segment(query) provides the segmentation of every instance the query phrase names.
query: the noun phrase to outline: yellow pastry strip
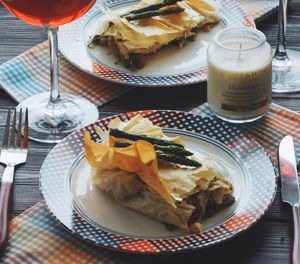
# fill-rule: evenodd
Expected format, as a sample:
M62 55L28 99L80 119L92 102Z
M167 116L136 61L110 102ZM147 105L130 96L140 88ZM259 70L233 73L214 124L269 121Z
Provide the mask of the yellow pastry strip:
M158 170L157 159L154 147L151 143L141 140L133 142L130 146L123 148L117 148L113 147L115 138L109 136L109 145L97 143L91 140L89 132L85 131L84 134L85 154L86 158L91 165L100 169L111 169L118 168L125 171L136 173L144 183L145 183L158 193L170 204L175 207L175 198L173 197L169 188L158 175Z

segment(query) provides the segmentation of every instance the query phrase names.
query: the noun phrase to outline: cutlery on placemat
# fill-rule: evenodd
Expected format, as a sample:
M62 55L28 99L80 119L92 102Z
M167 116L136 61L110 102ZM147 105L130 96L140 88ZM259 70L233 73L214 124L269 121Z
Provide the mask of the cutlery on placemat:
M6 165L2 178L1 184L0 195L0 253L4 249L7 242L8 236L8 225L9 217L11 206L11 197L13 184L14 172L14 168L15 166L26 162L28 149L28 109L26 109L25 114L25 120L23 126L23 113L21 108L19 114L18 120L17 133L16 135L17 113L15 109L9 109L8 112L5 129L4 132L2 148L0 155L0 163ZM22 127L24 137L22 143L21 133L22 135Z
M281 178L281 186L282 184L281 193L283 202L289 203L292 207L293 223L293 235L292 239L293 243L291 257L291 263L296 264L300 263L300 247L299 234L300 220L300 216L299 197L300 199L299 190L299 185L296 166L295 152L294 147L293 138L290 136L286 136L281 140L279 147L279 166Z

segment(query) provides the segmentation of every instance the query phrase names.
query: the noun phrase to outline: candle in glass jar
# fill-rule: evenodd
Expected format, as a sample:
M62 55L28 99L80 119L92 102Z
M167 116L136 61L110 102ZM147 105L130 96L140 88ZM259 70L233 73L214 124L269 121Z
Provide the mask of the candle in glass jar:
M231 28L223 30L217 34L214 41L210 46L208 50L208 103L210 107L220 118L233 122L247 122L252 121L264 115L268 109L271 102L272 94L272 63L271 48L262 32L251 28L246 28Z

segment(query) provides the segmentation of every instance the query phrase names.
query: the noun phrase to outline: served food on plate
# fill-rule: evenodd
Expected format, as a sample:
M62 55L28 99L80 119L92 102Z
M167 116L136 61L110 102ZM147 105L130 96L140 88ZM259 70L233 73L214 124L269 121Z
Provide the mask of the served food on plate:
M156 52L164 46L174 43L182 47L187 39L193 38L199 30L208 31L214 25L221 21L214 7L208 3L202 0L142 0L128 12L121 15L108 9L103 10L110 18L105 21L101 32L92 37L87 46L91 47L94 45L99 45L108 47L111 53L123 62L130 69L143 68L146 63L146 56Z
M150 120L138 115L128 121L121 121L118 117L109 123L109 130L105 131L97 129L97 137L101 138L101 142L93 141L89 132L85 131L84 136L85 156L92 169L92 180L95 185L115 199L119 204L165 223L170 224L188 232L201 232L201 219L234 201L232 194L232 185L218 168L212 165L212 157L207 157L200 159L189 150L184 147L184 143L181 137L170 137L164 134L161 128L152 124Z

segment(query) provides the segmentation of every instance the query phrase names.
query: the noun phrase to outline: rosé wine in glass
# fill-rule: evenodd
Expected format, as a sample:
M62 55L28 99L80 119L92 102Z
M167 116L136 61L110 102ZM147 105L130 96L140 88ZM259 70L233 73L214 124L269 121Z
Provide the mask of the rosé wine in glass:
M59 142L70 133L98 119L98 110L96 106L87 100L79 96L71 94L60 94L59 83L58 58L57 59L58 50L57 31L59 26L73 21L84 15L93 5L96 0L0 0L5 7L14 15L20 19L32 25L44 27L48 29L48 33L50 56L50 97L48 92L35 95L28 98L21 102L17 107L17 111L21 108L28 108L29 112L29 134L31 139L41 142L50 143L55 143Z
M3 5L13 14L20 19L28 23L36 26L51 27L56 27L73 21L85 14L91 7L94 4L95 0L2 0Z

